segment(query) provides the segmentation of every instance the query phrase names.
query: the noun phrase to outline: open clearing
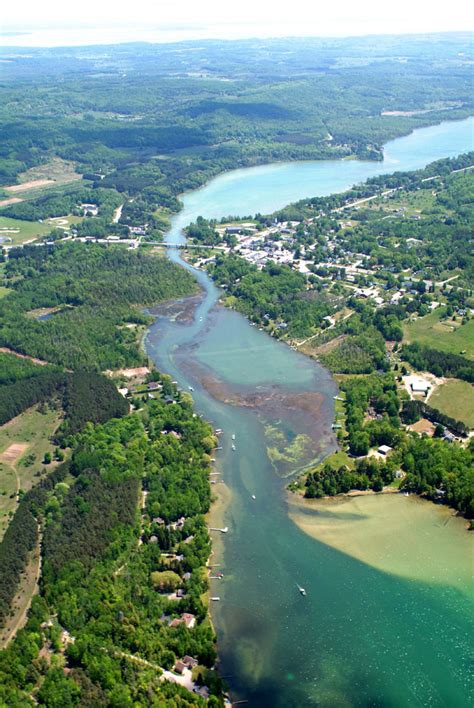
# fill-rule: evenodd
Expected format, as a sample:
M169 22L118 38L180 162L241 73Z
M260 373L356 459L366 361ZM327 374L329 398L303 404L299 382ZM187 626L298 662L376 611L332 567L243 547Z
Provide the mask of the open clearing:
M3 187L4 190L10 193L17 193L55 185L65 184L82 179L82 175L78 174L75 170L75 166L74 162L61 159L62 158L54 158L47 163L33 167L19 175L19 184Z
M23 201L23 199L17 197L14 197L6 199L0 201L0 207L8 206L14 204L19 203Z
M19 458L21 458L28 448L30 444L26 443L12 443L5 451L0 454L0 462L4 462L11 465L16 463Z
M37 188L49 185L55 183L54 180L44 179L40 179L38 180L34 180L15 185L4 187L5 191L11 193L15 193Z
M0 216L0 238L3 238L5 245L17 245L46 235L50 233L52 229L59 228L67 232L71 226L82 221L84 217L69 215L60 217L56 217L48 219L43 222L35 221L29 221Z
M474 386L468 382L455 379L450 379L436 389L430 398L429 404L443 413L455 419L463 422L474 430Z
M45 413L40 413L36 406L13 419L0 428L0 540L9 523L9 514L15 510L17 502L17 496L20 489L27 491L41 478L35 475L43 469L42 461L46 452L53 452L54 447L50 439L60 423L60 416L58 412L47 408ZM53 466L49 464L48 469Z
M474 360L474 318L463 325L459 324L461 319L458 315L456 322L452 320L439 321L445 308L439 308L432 313L413 322L407 323L404 327L404 342L410 343L415 342L445 352L456 354L464 352L463 356Z
M14 245L23 243L28 240L34 239L47 234L51 231L52 227L49 223L43 223L27 221L0 216L0 235L4 240L5 245L13 244Z

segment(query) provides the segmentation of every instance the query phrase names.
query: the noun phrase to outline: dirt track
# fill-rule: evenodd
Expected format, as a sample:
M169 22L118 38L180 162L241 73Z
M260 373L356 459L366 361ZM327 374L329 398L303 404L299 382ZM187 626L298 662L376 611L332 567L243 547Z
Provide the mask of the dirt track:
M4 188L4 190L10 193L15 193L24 191L49 185L56 183L54 180L46 179L40 179L26 182L16 185L12 185Z

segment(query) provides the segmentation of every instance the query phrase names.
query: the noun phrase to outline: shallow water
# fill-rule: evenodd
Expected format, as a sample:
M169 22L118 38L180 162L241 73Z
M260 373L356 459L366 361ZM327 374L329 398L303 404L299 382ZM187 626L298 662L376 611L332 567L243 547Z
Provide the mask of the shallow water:
M347 535L357 528L360 540L352 548L302 531L288 516L285 477L336 445L331 429L335 383L322 367L259 331L239 314L216 305L219 293L206 274L192 269L204 290L202 298L159 311L146 339L147 350L160 369L171 374L185 390L192 385L197 410L224 431L216 457L232 504L218 512L230 531L214 545L226 576L211 587L222 599L211 607L218 634L222 673L228 677L234 699L248 699L248 706L421 706L471 706L468 664L470 637L474 636L473 603L469 596L469 555L460 573L451 551L468 540L462 524L447 523L441 537L435 534L424 543L409 543L410 536L428 535L440 508L428 505L423 520L410 513L411 498L399 497L401 523L409 515L411 531L405 544L396 543L388 551L396 557L386 565L354 550L368 539L367 546L377 546L373 539L385 525L384 517L367 515L365 530L364 513L354 505L354 526L346 519ZM199 215L217 217L270 211L300 198L339 191L374 174L420 167L433 160L472 149L474 119L421 130L386 146L384 163L341 161L271 165L222 175L202 189L184 196L184 210L174 218L168 242L183 242L182 228ZM436 543L436 553L427 560L423 549L431 548ZM169 257L182 264L178 251L170 250ZM299 595L297 583L307 588L307 597ZM391 526L397 534L396 514L392 514ZM428 571L439 563L434 581ZM231 448L234 433L236 450ZM427 571L415 573L417 566Z
M445 585L456 588L474 601L473 566L468 560L473 551L471 534L466 532L466 520L456 515L453 510L441 505L435 505L414 495L408 498L402 494L369 494L360 496L318 500L305 500L293 495L289 496L290 516L300 529L312 537L370 565L382 571L432 584Z

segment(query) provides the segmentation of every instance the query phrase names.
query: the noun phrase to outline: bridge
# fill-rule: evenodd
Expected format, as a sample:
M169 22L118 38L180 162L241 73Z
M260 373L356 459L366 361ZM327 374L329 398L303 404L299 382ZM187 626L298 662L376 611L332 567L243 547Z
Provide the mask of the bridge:
M229 247L227 246L191 244L185 243L179 244L163 242L148 241L144 241L139 243L142 245L148 245L159 246L167 248L176 249L212 249L225 251Z

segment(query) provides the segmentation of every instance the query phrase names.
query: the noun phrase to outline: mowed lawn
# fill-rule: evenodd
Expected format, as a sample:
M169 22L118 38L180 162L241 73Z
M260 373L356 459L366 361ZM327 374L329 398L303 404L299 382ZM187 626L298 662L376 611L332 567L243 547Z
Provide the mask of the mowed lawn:
M0 237L5 238L4 245L15 244L20 244L28 240L43 236L49 233L52 228L50 224L20 220L2 216L0 214Z
M59 426L60 416L58 412L47 408L45 413L40 413L36 407L27 411L0 427L0 540L8 525L10 512L15 510L17 501L16 497L18 489L28 490L40 479L35 475L44 468L43 457L46 452L53 452L55 446L50 442L50 438Z
M67 234L71 225L79 223L83 220L83 217L70 215L48 219L41 223L38 221L28 221L1 216L0 211L0 236L5 239L2 245L12 245L21 244L27 241L49 234L54 228L61 228Z
M474 429L474 386L468 382L455 379L450 379L434 391L430 397L428 402L430 406L455 419L463 422L472 429Z
M450 320L440 321L445 308L439 308L426 316L404 325L404 342L410 343L415 342L445 352L456 354L462 354L467 358L474 359L474 318L461 326L461 318L457 316L457 321Z

